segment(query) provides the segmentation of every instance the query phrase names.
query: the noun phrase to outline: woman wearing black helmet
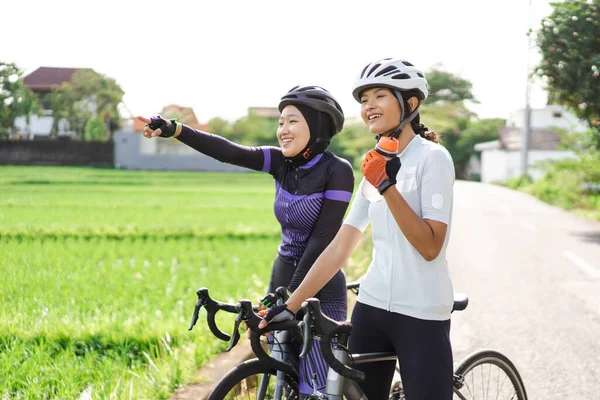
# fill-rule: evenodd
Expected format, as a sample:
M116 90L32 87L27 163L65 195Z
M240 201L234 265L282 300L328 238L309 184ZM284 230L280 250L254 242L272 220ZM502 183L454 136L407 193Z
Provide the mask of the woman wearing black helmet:
M202 132L181 124L158 117L150 119L137 117L147 125L143 133L147 137L173 137L202 153L220 161L271 174L275 178L276 191L274 207L275 214L281 226L281 242L273 265L269 288L269 293L281 285L293 292L299 285L318 256L327 246L338 231L352 195L354 184L353 170L348 162L326 151L332 137L341 131L344 121L343 111L331 94L323 88L315 86L296 86L282 97L279 104L280 116L277 137L280 147L247 147L236 144L222 137ZM347 311L345 277L340 270L323 286L318 295L322 302L325 314L339 321L345 320ZM300 361L300 392L306 394L313 393L311 374L317 372L317 382L320 387L325 386L327 366L321 358L318 346L314 346L309 356Z
M428 95L427 81L421 72L406 60L382 59L369 64L359 72L352 95L361 105L361 114L370 131L378 138L377 148L368 152L360 169L364 176L344 223L333 241L317 260L304 281L288 300L287 307L292 311L298 310L305 299L314 295L328 279L339 271L351 254L367 226L371 224L374 250L372 262L361 282L361 290L352 314L353 329L349 345L351 353L397 352L405 395L408 400L450 400L453 395L453 360L449 335L453 293L445 255L452 222L454 168L450 153L438 143L437 137L419 122L418 106ZM394 361L356 365L366 374L366 380L361 386L369 399L387 399L394 371ZM265 321L286 319L282 307L269 310Z

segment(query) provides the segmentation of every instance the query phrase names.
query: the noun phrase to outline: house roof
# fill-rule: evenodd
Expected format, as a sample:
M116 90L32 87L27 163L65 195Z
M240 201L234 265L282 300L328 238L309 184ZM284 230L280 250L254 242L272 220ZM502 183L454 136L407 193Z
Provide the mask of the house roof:
M208 125L199 122L192 108L172 104L164 107L159 114L165 118L170 119L176 118L178 122L182 123L193 128L203 131L207 131L209 129ZM135 132L142 132L144 128L145 124L136 118L133 118L133 128Z
M280 116L280 113L277 107L249 107L248 110L248 114L254 114L265 118L278 120Z
M35 91L50 91L53 86L58 86L65 82L67 82L71 80L74 73L80 70L90 70L92 69L78 68L68 68L46 67L40 67L28 75L23 78L23 81L26 86Z
M532 129L529 150L557 150L561 140L561 135L553 130L549 129ZM520 128L512 127L499 127L499 136L500 148L506 150L521 150L523 141L523 133Z
M475 151L496 150L501 148L501 146L499 140L492 140L494 141L481 142L474 145L474 149Z

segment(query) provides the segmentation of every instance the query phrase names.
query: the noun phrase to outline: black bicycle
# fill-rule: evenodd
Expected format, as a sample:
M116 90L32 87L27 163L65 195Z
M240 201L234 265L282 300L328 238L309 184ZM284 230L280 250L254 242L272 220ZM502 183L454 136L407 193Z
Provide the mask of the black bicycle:
M199 307L204 306L208 312L209 327L215 336L230 341L230 350L240 338L237 329L242 321L246 323L251 331L251 346L257 358L246 361L235 367L219 381L209 396L209 400L232 399L299 399L297 361L299 352L301 357L308 353L313 338L320 340L320 349L330 368L324 394L316 390L308 399L340 399L357 400L366 398L358 383L364 379L364 375L350 366L365 363L396 360L396 353L349 354L347 348L351 327L350 322L337 322L323 315L318 299L309 299L303 305L304 317L302 321L289 321L270 325L263 330L257 328L262 319L249 301L243 300L234 305L216 302L209 298L207 289L200 289L198 293L198 300L192 325L197 321ZM505 356L494 350L482 350L474 353L460 363L454 374L454 387L455 399L509 399L526 400L527 396L523 382L514 364ZM214 315L219 310L237 312L236 325L232 337L219 330L214 322ZM392 383L389 399L405 399L400 381ZM455 296L454 311L464 310L469 302L467 296ZM270 355L261 338L266 331L274 331ZM281 291L279 295L282 301L285 295ZM302 343L300 353L297 347ZM353 289L359 290L357 284Z

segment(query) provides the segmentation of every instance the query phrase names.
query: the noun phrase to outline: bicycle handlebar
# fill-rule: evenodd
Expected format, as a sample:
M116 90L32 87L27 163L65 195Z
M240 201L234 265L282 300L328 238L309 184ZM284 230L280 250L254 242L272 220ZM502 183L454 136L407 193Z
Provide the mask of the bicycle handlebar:
M260 339L263 333L270 331L283 330L291 332L295 339L302 342L299 323L295 320L291 320L277 323L273 323L262 329L257 326L264 319L255 313L249 300L241 300L237 305L239 312L240 323L243 320L251 331L250 339L251 343L251 347L258 359L267 364L274 369L283 371L287 373L299 374L295 366L275 359L268 355L263 348Z
M213 300L210 296L207 288L200 288L197 292L198 299L194 311L191 323L188 329L191 331L198 319L200 309L203 307L207 310L207 320L210 330L214 336L223 341L231 341L231 336L225 333L218 328L215 319L216 313L221 310L231 313L237 314L238 312L235 304L229 304Z

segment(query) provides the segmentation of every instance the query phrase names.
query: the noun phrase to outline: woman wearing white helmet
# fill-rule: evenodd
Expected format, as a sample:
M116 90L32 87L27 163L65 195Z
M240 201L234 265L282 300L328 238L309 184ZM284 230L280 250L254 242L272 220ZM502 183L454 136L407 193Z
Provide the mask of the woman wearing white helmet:
M349 163L326 150L333 136L341 131L344 123L344 115L339 104L327 90L317 86L296 86L282 97L279 104L280 117L277 135L280 147L249 147L239 145L219 136L199 131L187 126L158 117L151 118L137 117L147 125L143 134L147 137L174 137L200 152L220 161L271 174L275 181L276 191L274 205L275 215L281 226L281 242L273 265L268 293L274 292L277 287L284 286L293 292L303 279L319 255L331 241L339 229L351 198L354 186L353 170ZM320 289L318 296L323 304L324 313L335 320L342 321L347 317L347 293L344 273L338 271ZM313 393L312 382L313 373L317 374L317 383L321 388L325 386L327 366L316 345L306 358L300 360L300 392L306 394Z
M354 98L361 103L361 114L370 131L379 139L378 148L367 152L361 168L364 178L342 227L332 242L317 260L304 280L287 302L287 308L294 312L342 267L358 243L368 224L372 224L373 259L361 283L361 289L352 316L353 330L350 340L350 352L397 352L403 385L407 400L452 399L453 365L449 335L453 293L445 255L452 220L454 169L450 154L438 142L437 137L419 122L418 106L428 95L427 82L422 73L406 60L384 59L366 65L358 75L353 92ZM394 361L357 365L366 375L366 380L361 386L369 399L386 399L393 376ZM381 195L379 199L369 200L361 192L366 184L377 188ZM266 318L282 319L284 313L281 308L270 310Z

